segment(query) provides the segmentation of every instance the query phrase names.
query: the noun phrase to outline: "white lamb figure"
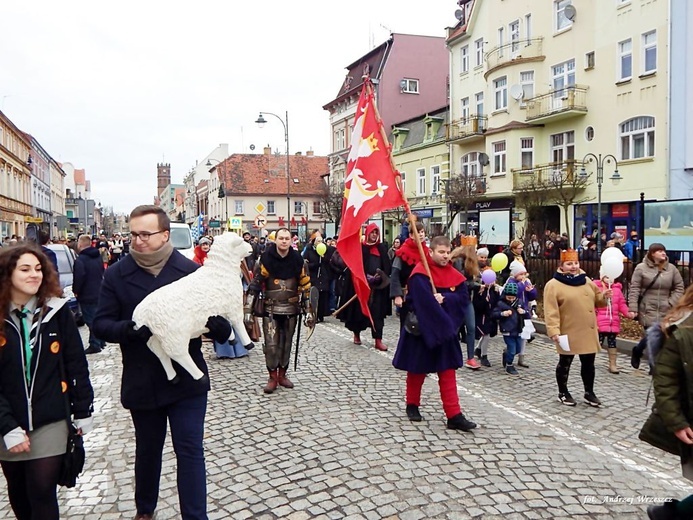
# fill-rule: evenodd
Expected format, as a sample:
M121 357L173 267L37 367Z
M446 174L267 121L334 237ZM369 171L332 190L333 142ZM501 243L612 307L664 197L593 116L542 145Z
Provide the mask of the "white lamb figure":
M148 341L148 347L160 360L170 382L177 376L171 361L177 361L196 381L205 376L188 353L188 341L210 331L205 326L209 317L218 315L228 319L244 345L251 343L243 322L243 291L240 265L242 260L252 252L251 245L234 233L229 232L216 237L204 265L192 273L149 294L134 310L133 319L137 328L146 325L153 334Z

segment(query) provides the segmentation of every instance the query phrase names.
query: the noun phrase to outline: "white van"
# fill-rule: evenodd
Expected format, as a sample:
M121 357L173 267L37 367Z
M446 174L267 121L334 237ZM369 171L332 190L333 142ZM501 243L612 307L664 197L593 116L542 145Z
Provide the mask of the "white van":
M170 239L173 247L189 259L193 259L194 255L194 244L190 227L184 223L172 223L170 225Z

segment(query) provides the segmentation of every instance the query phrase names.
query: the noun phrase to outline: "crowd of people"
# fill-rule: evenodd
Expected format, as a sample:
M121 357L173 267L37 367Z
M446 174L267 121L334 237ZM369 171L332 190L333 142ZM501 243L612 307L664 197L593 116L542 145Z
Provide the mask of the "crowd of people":
M287 227L263 236L242 235L251 252L243 266L245 328L260 326L268 379L263 392L295 388L288 376L293 345L302 324L311 329L334 314L349 331L356 346L367 342L362 333L369 331L374 349L389 351L382 337L386 317L396 313L400 330L392 365L407 374L402 415L412 422L422 422L422 388L428 374L436 374L448 429L469 432L478 426L462 410L456 386L456 370L463 367L473 371L488 369L499 359L502 372L514 378L529 367L539 291L529 278L527 258L558 254L558 268L543 289L543 310L547 333L556 348L556 394L561 405L577 406L568 386L572 361L579 356L584 403L594 408L602 405L596 391L595 359L603 345L609 352L609 373L618 374L616 343L623 319L636 319L645 327L659 327L672 339L663 346L668 355L654 375L657 403L667 412L666 421L683 446L693 445L686 405L683 412L671 403L682 396L671 394L670 379L679 372L689 333L675 334L693 311L693 292L685 293L679 269L670 264L663 244L651 244L643 261L634 270L627 296L620 283L601 272L598 280L589 279L579 264L591 245L581 251L569 248L561 236L548 232L542 245L533 234L528 245L513 239L501 253L501 263L473 236L458 236L455 245L445 236L427 237L423 224L416 222L388 248L376 223L364 229L361 256L369 292L366 315L356 292L353 274L336 248L336 239L313 230L303 248ZM200 237L191 262L171 246L169 217L157 206L139 206L131 212L129 238L79 236L74 247L77 252L73 288L90 332L86 350L63 298L54 265L45 248L46 236L33 243L18 242L0 250L0 305L6 318L0 337L3 354L0 358L0 465L7 481L11 507L18 518L59 519L56 489L70 422L84 435L92 428L93 393L86 354L102 352L107 342L119 344L123 359L121 401L131 416L135 433L135 520L151 520L158 500L164 442L169 424L178 468L180 512L183 519L206 519L206 480L203 442L209 383L201 336L190 340L187 351L204 376L199 381L180 369L175 384L169 383L157 356L146 347L152 331L133 322L133 310L148 294L202 267L215 242L211 236ZM221 316L208 316L205 337L212 342L217 359L246 357L252 345L241 345L231 323ZM660 510L651 513L693 510L692 497ZM489 351L492 337L503 339L503 348L496 359ZM645 338L633 352L632 364L637 367L647 343ZM685 475L690 471L690 458L681 456ZM41 400L33 398L35 388L40 388Z

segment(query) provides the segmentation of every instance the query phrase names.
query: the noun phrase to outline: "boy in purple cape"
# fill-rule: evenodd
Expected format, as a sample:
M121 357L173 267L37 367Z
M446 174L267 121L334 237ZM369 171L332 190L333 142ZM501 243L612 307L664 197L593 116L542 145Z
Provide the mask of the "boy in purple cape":
M409 278L407 300L410 306L409 311L415 314L418 324L415 328L411 326L411 321L405 318L393 363L394 368L407 371L406 390L406 414L411 421L419 422L423 419L419 411L421 390L427 373L437 373L443 407L447 420L447 428L465 431L473 430L477 425L465 417L460 407L456 383L456 369L464 365L457 332L464 321L466 307L469 303L469 295L464 276L449 263L451 241L445 236L436 236L430 242L431 255L428 261L431 279L423 263L417 264ZM431 278L436 291L432 289Z

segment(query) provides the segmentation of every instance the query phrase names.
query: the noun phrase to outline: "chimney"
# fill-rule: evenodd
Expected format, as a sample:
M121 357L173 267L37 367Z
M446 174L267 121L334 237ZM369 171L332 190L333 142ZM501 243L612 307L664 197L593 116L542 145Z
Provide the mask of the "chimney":
M263 151L264 155L270 155L271 153L271 147L268 145L263 148Z
M301 156L302 154L302 152L300 151L298 151L294 154L297 156Z
M313 150L309 150L306 152L306 156L311 157L315 156L314 155L314 151Z

